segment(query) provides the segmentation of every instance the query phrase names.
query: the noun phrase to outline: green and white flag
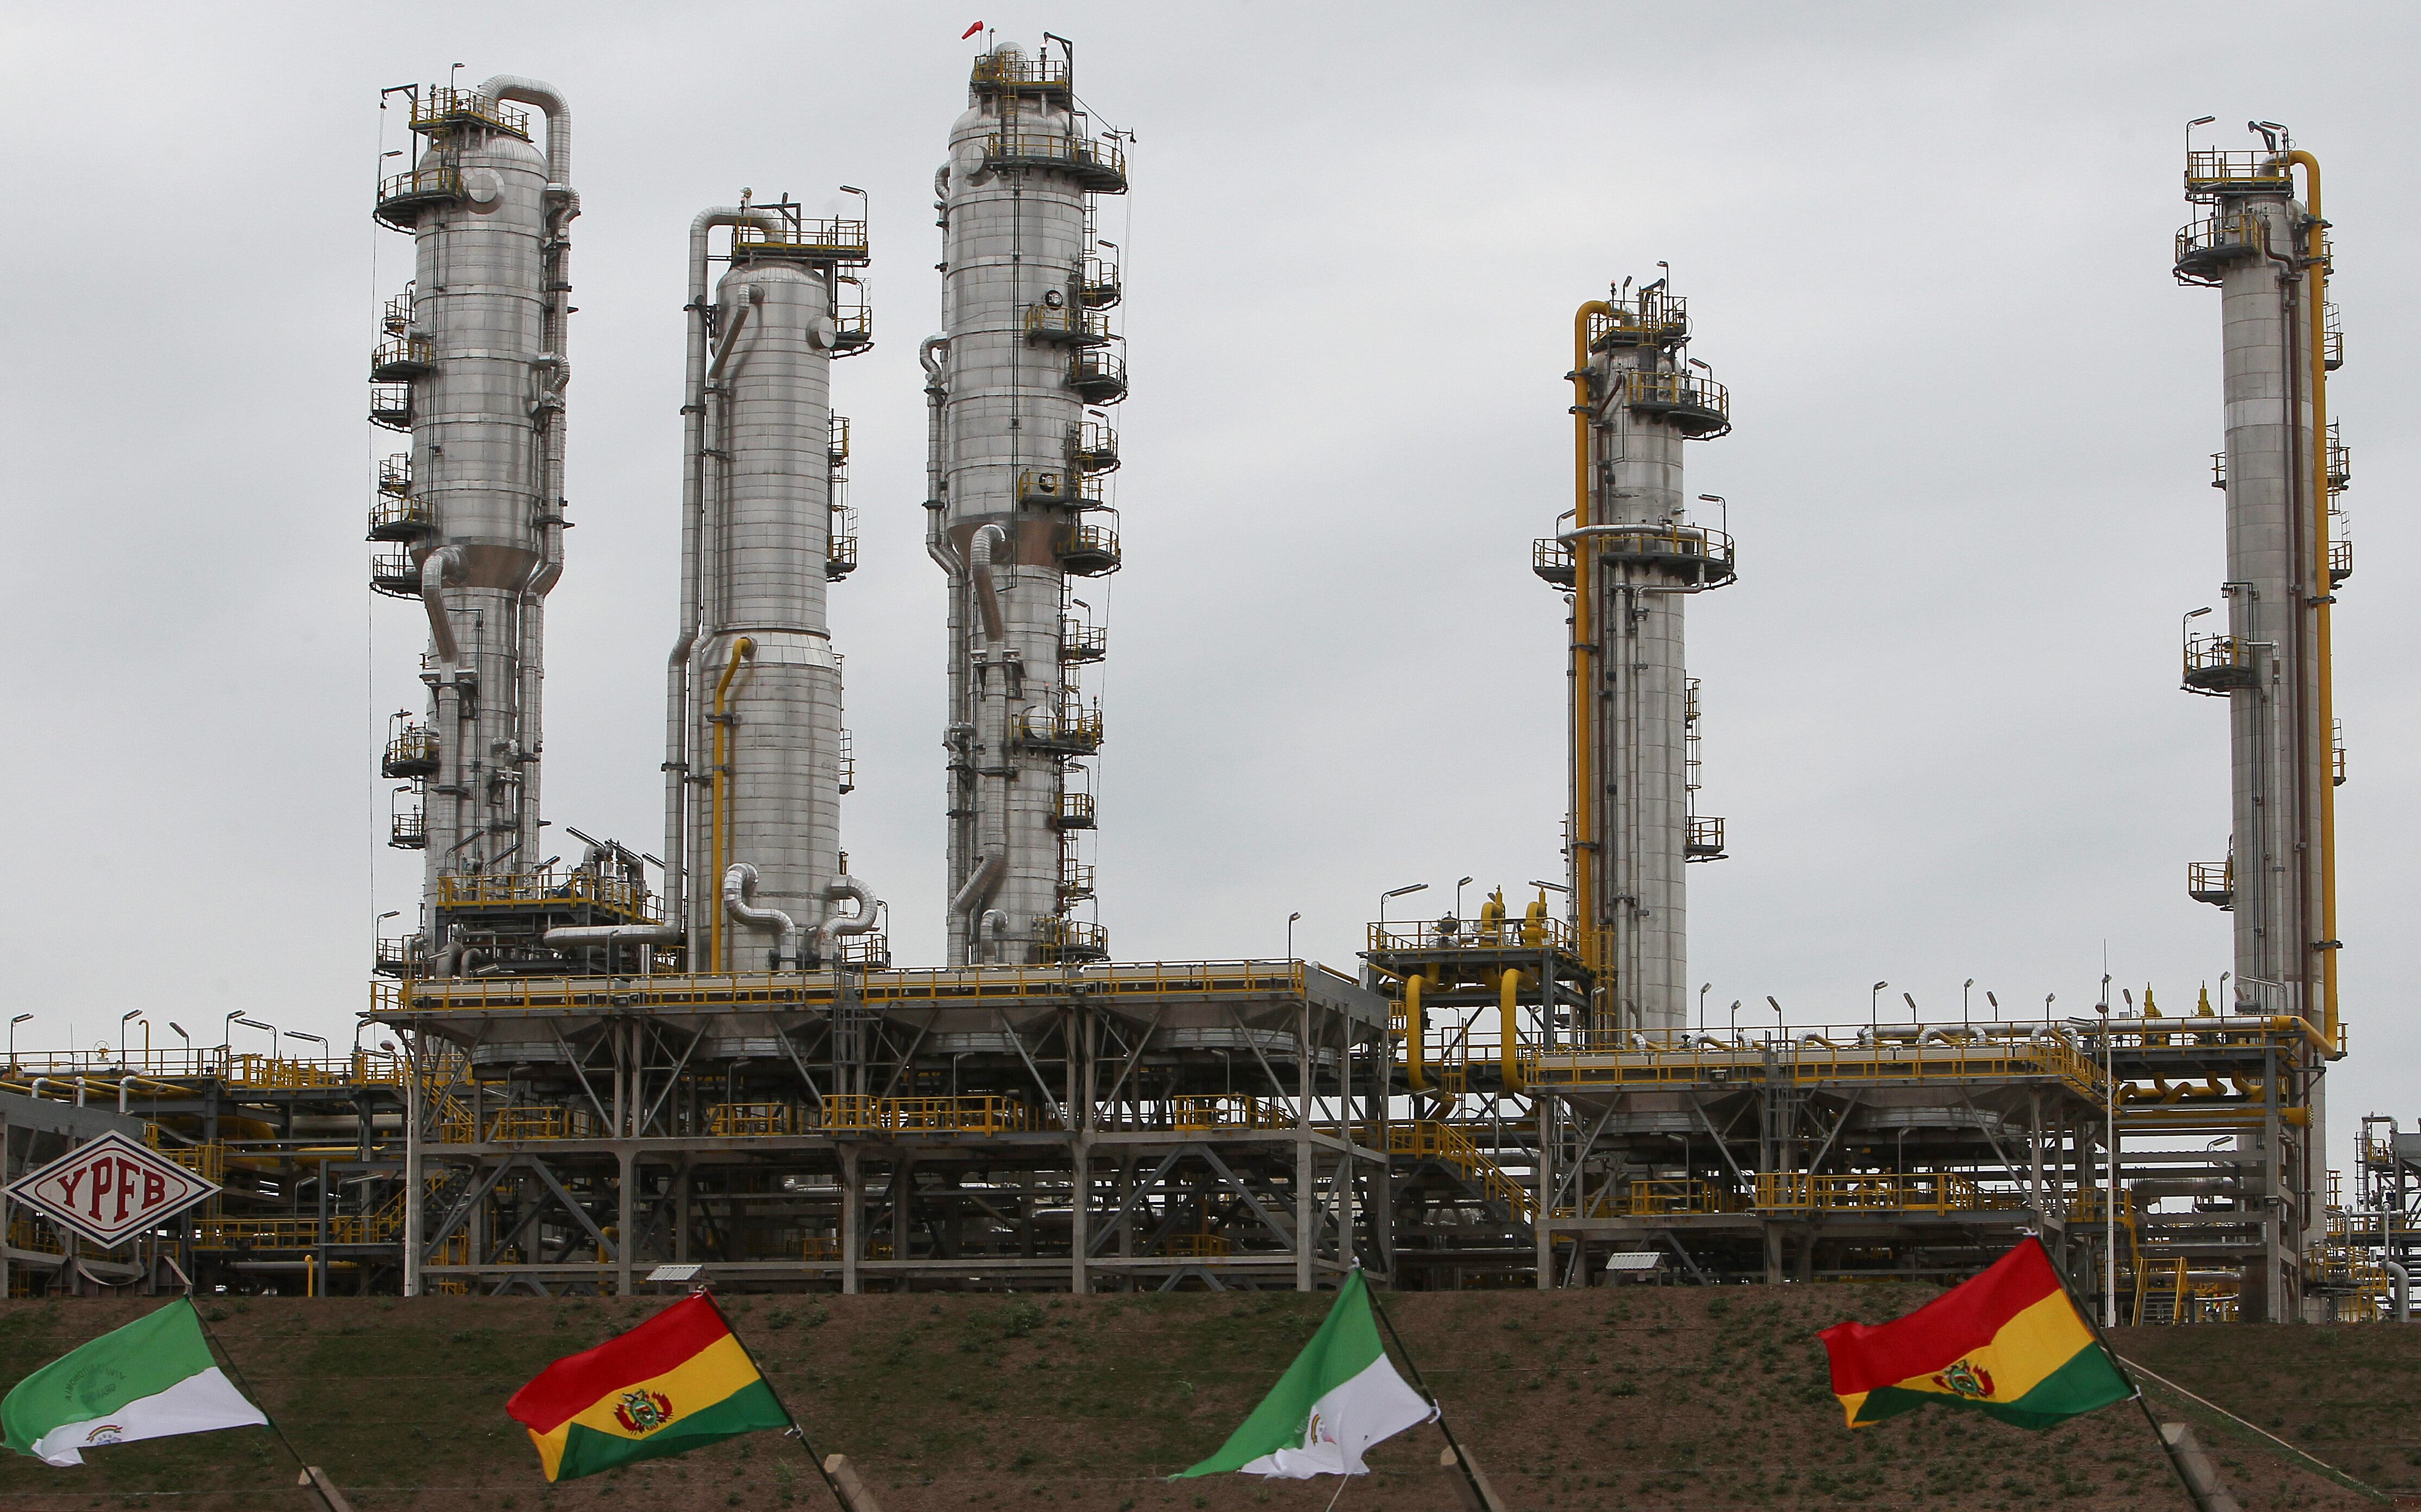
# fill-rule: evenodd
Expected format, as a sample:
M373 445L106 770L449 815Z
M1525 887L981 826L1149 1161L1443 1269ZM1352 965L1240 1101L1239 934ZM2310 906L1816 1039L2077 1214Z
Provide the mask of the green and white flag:
M102 1445L247 1426L267 1426L268 1419L226 1377L211 1354L190 1300L181 1300L78 1348L23 1380L0 1401L0 1429L9 1449L61 1468L82 1465L81 1450Z
M1437 1409L1415 1393L1395 1371L1382 1346L1362 1270L1351 1270L1326 1320L1273 1390L1214 1456L1171 1478L1231 1472L1287 1478L1367 1473L1362 1456L1370 1445L1437 1416Z

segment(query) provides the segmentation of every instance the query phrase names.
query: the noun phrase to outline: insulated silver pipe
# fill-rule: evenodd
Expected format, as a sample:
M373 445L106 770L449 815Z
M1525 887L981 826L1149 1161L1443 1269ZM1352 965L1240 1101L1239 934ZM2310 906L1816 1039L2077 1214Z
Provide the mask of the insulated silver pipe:
M745 862L732 865L723 877L722 893L724 905L728 915L737 922L755 927L777 929L779 933L774 967L801 964L798 949L798 927L790 915L779 910L754 906L752 900L759 873L756 866Z

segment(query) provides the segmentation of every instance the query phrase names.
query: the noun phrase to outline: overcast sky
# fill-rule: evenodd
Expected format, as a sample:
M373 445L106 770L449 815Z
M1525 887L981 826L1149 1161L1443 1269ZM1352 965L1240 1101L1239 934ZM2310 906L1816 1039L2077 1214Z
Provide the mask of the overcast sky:
M229 1009L346 1039L379 912L414 906L420 857L388 850L373 748L391 709L419 706L420 612L366 590L367 465L401 443L362 421L375 307L409 277L409 243L368 219L379 152L406 145L381 86L515 71L555 82L578 113L568 569L550 603L547 814L659 850L662 665L674 629L683 233L697 207L787 191L828 212L844 180L872 191L877 350L837 369L836 408L852 416L864 567L833 595L860 779L844 818L852 867L890 901L902 961L939 959L944 890L944 581L920 548L924 409L914 348L939 318L929 188L982 20L1031 46L1044 26L1076 39L1079 89L1104 120L1134 129L1133 194L1103 215L1130 256L1122 573L1109 584L1099 910L1121 959L1275 956L1296 910L1302 952L1348 966L1380 892L1561 877L1563 613L1528 557L1569 498L1568 327L1574 304L1667 260L1735 410L1736 434L1691 449L1691 489L1729 496L1742 580L1691 603L1691 670L1705 679L1705 812L1728 818L1731 860L1691 868L1692 969L1714 1013L1775 995L1797 1022L1863 1020L1872 981L1954 1015L1968 976L2009 1009L2089 1011L2102 969L2181 1011L2228 966L2226 917L2184 896L2184 865L2227 850L2223 706L2176 691L2179 614L2216 600L2224 540L2207 458L2221 443L2218 296L2170 281L2184 120L2282 119L2324 162L2349 358L2331 393L2353 452L2355 571L2337 613L2344 1001L2355 1050L2330 1077L2339 1161L2359 1111L2413 1115L2409 930L2420 536L2402 506L2421 379L2409 265L2421 223L2406 120L2418 27L2409 7L2316 7L2310 38L2272 7L1156 7L13 6L0 16L1 299L0 450L8 519L0 911L25 1045L94 1044L132 1007L215 1044Z

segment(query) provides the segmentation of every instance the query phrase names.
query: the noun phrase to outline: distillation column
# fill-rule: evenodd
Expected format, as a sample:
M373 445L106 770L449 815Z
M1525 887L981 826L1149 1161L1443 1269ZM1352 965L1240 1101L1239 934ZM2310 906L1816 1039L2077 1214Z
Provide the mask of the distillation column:
M2318 161L2288 145L2282 129L2261 122L2262 150L2188 150L2186 195L2210 211L2179 234L2175 272L2180 282L2220 288L2225 372L2225 447L2218 475L2226 491L2225 631L2199 633L2189 614L2183 668L2187 688L2228 699L2232 824L2229 860L2216 883L2208 865L2195 868L2191 891L2233 911L2234 1012L2304 1017L2335 1047L2338 1023L2334 847L2335 773L2329 617L2335 588L2351 565L2331 543L2331 496L2343 480L2328 422L2326 375L2338 358L2325 291L2328 259ZM2321 1239L2326 1193L2323 1099L2317 1076L2304 1095L2309 1123L2281 1130L2274 1160L2264 1163L2265 1197L2279 1215L2263 1277L2247 1276L2241 1317L2288 1319L2295 1297L2286 1272L2301 1250ZM2304 199L2295 197L2296 171L2304 172Z
M1094 235L1094 195L1124 193L1125 164L1116 138L1099 138L1076 103L1067 57L1003 45L976 59L968 109L956 123L935 184L945 237L943 333L926 344L930 421L928 550L949 575L948 950L951 963L1046 963L1105 957L1107 937L1097 923L1070 916L1091 895L1092 869L1080 848L1095 818L1084 765L1101 740L1101 708L1078 687L1077 670L1103 650L1099 620L1075 598L1073 580L1116 570L1120 552L1101 477L1117 464L1117 442L1101 409L1125 397L1125 362L1107 315L1120 297L1113 247Z
M1574 320L1575 497L1568 529L1538 547L1539 575L1572 591L1572 800L1569 857L1575 924L1584 958L1599 976L1594 1029L1677 1032L1687 1026L1685 864L1721 856L1720 822L1693 816L1695 690L1684 668L1684 597L1732 582L1734 554L1728 534L1693 521L1684 494L1684 444L1728 431L1727 394L1687 353L1689 328L1685 304L1660 280L1583 306Z
M411 91L410 129L427 140L414 167L381 182L376 218L415 237L415 276L409 291L391 304L373 366L373 421L411 434L411 451L386 463L370 535L392 547L374 560L373 586L423 601L431 636L422 676L430 690L430 723L388 756L386 774L413 779L416 834L398 806L397 843L425 845L425 952L441 973L459 967L442 904L446 879L532 871L539 865L543 603L562 567L569 226L580 210L570 181L570 115L559 90L534 80L499 75L470 90L438 86ZM529 116L513 102L535 106L546 117L546 150L532 145Z
M845 872L839 847L839 805L844 787L841 669L826 623L827 585L855 561L836 552L837 472L843 456L829 401L831 360L869 349L870 330L854 272L868 262L864 219L807 220L789 202L706 210L694 218L690 231L681 619L669 662L666 780L668 881L665 900L693 973L799 969L833 959L837 940L871 933L877 900ZM732 226L726 273L707 301L710 232Z

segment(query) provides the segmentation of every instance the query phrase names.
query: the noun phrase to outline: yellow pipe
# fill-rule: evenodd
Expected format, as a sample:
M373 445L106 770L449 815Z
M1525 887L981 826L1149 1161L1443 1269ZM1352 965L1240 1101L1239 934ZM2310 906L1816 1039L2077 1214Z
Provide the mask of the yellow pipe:
M1593 653L1593 586L1587 538L1576 536L1573 546L1574 591L1570 659L1572 708L1572 795L1570 841L1572 855L1574 919L1581 959L1595 973L1601 967L1597 947L1594 829L1594 772L1591 758L1593 722L1592 669L1585 659ZM1574 495L1573 521L1576 533L1590 526L1590 448L1589 385L1586 374L1591 317L1614 318L1613 308L1606 301L1589 301L1579 305L1574 316L1573 339Z
M734 640L726 665L717 683L711 718L713 740L711 796L711 870L702 886L711 902L711 959L707 970L718 972L724 969L723 910L720 892L725 865L725 829L727 695L735 676L742 663L754 658L754 640L744 636Z
M2318 681L2318 729L2320 740L2334 741L2330 554L2325 340L2326 267L2324 263L2320 166L2314 155L2300 149L2287 153L2287 162L2305 169L2305 205L2310 218L2306 247L2312 277L2307 314L2312 420L2313 493L2315 560L2313 569ZM2325 1040L2333 1046L2338 1036L2339 1015L2337 993L2334 782L2324 764L2320 776L2319 840L2321 879L2321 992Z
M1420 1092L1428 1090L1424 1060L1424 1043L1425 1024L1421 999L1424 977L1415 972L1405 978L1404 999L1407 1021L1407 1082L1410 1091Z
M1512 1092L1523 1091L1525 1084L1520 1073L1518 1055L1518 1017L1517 999L1523 974L1517 969L1508 969L1502 973L1500 983L1500 1073L1504 1089Z

